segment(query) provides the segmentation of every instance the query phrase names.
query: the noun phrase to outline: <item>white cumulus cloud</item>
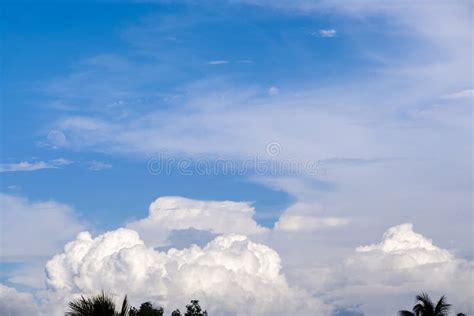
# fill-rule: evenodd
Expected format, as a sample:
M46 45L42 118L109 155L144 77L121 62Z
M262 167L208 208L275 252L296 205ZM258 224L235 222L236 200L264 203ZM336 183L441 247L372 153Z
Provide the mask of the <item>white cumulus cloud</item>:
M38 310L36 305L31 294L19 292L13 288L8 287L0 283L0 315L11 316L38 315Z
M355 252L346 259L343 264L332 268L327 282L322 291L337 305L352 307L356 306L367 315L386 315L391 314L401 309L411 309L410 304L417 293L424 291L428 293L435 299L442 295L446 295L453 306L453 311L471 314L474 310L474 295L472 291L474 267L473 262L458 258L448 251L433 244L431 240L413 231L412 224L403 224L389 228L384 234L382 241L377 244L358 247Z
M414 267L425 264L448 262L453 260L453 256L448 251L433 245L432 241L413 231L412 224L408 223L392 227L385 232L381 243L358 247L356 251L363 254L359 258L366 256L371 257L371 261L379 263L377 259L383 260L388 259L384 266L388 265L393 268L401 269Z
M136 231L122 228L93 238L89 233L85 232L78 235L77 239L67 244L63 253L57 255L49 261L46 267L48 286L59 293L84 294L96 293L102 289L119 294L127 294L134 300L149 300L162 305L168 310L182 305L191 299L198 298L212 315L264 315L306 313L325 315L329 312L328 307L302 290L290 287L281 271L280 257L275 251L265 245L254 243L244 236L232 234L218 237L204 247L193 246L182 250L172 249L166 252L161 252L145 245Z
M149 244L159 244L164 241L171 230L184 230L192 228L199 230L209 231L216 234L231 233L250 235L265 233L268 229L257 224L253 218L256 210L248 203L244 202L222 201L208 201L196 200L180 197L161 197L152 202L149 208L149 214L147 218L130 223L127 227L135 230L139 232L141 237Z
M67 205L52 201L32 202L24 198L6 194L0 193L0 212L1 224L0 245L1 252L0 259L5 260L17 259L22 257L51 255L60 250L66 241L70 240L75 235L84 228L71 207Z

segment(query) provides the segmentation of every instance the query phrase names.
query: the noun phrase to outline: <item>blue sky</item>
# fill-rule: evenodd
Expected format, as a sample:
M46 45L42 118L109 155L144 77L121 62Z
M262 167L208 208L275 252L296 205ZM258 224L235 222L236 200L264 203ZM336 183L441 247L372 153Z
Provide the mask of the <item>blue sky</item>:
M99 172L86 171L87 166L75 165L64 169L4 174L2 184L3 192L12 186L20 187L23 194L38 200L53 199L73 205L87 218L92 213L99 230L118 224L131 217L143 215L149 202L159 195L182 195L194 198L254 201L259 210L281 211L292 200L287 194L250 183L243 178L215 177L181 177L174 175L161 179L147 174L144 159L137 157L116 157L103 153L81 153L65 149L58 150L39 145L47 133L48 124L65 115L53 105L63 99L75 107L73 113L85 113L104 106L95 102L114 102L117 96L74 86L65 89L78 89L77 95L70 97L48 91L48 85L78 72L98 80L117 80L117 87L138 81L135 92L142 95L129 97L131 108L138 113L151 109L171 107L162 96L179 93L190 83L209 78L219 84L220 78L240 84L245 83L267 88L282 85L290 86L306 81L323 86L335 80L350 80L367 72L367 65L374 64L360 49L352 34L362 33L361 41L383 41L385 46L395 46L396 39L383 39L376 28L384 22L376 20L348 26L344 19L325 14L317 18L303 14L295 15L245 6L197 6L182 4L116 4L85 2L59 5L55 3L10 3L3 14L2 21L4 53L3 60L4 76L2 82L4 96L3 119L3 158L7 162L56 159L60 157L84 163L88 161L105 161L112 164L113 168ZM159 62L158 70L147 78L126 78L127 74L119 70L102 73L86 62L95 56L116 56L145 67ZM322 37L318 32L322 29L332 29L337 26L338 34L334 37ZM114 196L122 196L123 200L110 204ZM209 62L222 60L229 63L210 65ZM84 200L83 195L92 197Z
M472 7L468 1L395 3L380 1L243 0L239 1L81 1L5 2L0 13L1 45L1 138L0 185L3 229L0 280L9 287L30 292L42 313L49 308L41 291L60 291L54 268L44 275L44 265L80 232L120 234L120 226L137 232L148 247L185 247L193 242L206 244L213 237L237 233L274 250L282 264L281 272L290 284L279 292L313 302L322 311L332 310L332 315L381 315L417 292L413 283L438 292L439 284L419 283L418 273L428 273L437 264L448 264L446 279L465 279L472 271ZM215 167L223 159L236 168L247 167L243 172L197 172L200 163ZM153 174L150 163L162 157L172 165L169 174ZM211 294L204 299L217 315L230 308ZM87 280L68 290L71 294L88 293ZM469 295L454 298L467 311L472 310ZM385 279L384 260L395 262L390 280ZM448 294L465 290L461 281L458 289L442 282ZM351 275L367 275L367 284L360 285ZM257 166L256 159L273 168L262 172ZM290 294L293 285L306 292L301 296ZM397 264L413 269L402 275ZM178 222L169 208L182 215ZM365 299L356 296L358 285ZM400 241L400 248L389 248Z
M49 104L56 98L43 90L47 82L69 74L77 62L98 54L119 54L138 60L142 57L140 49L131 46L123 29L140 23L140 18L151 16L158 21L181 14L190 15L190 9L183 5L166 6L145 4L130 4L78 3L69 5L22 3L9 5L2 19L2 27L4 31L4 76L2 81L5 104L3 126L3 154L5 161L54 159L59 156L73 160L86 161L95 160L113 162L113 168L99 172L83 170L88 166L72 166L64 169L19 173L6 173L2 175L2 191L9 191L8 187L15 186L21 188L22 193L39 200L55 199L73 205L86 217L93 214L98 229L109 228L130 218L145 215L147 204L157 196L166 195L182 195L195 198L212 199L229 199L253 201L262 208L281 210L291 199L284 194L250 183L243 179L224 177L194 177L174 175L163 178L148 175L144 159L129 157L118 159L107 154L79 153L72 151L60 151L39 145L46 125L62 114ZM222 71L206 64L208 60L224 58L238 59L241 55L253 59L266 55L267 46L257 47L261 39L271 41L268 37L276 32L273 28L281 23L283 27L299 28L310 27L289 18L269 16L263 22L240 25L237 20L227 29L216 29L212 26L231 16L230 12L215 17L215 22L204 21L197 25L196 30L204 39L208 39L205 44L189 35L196 32L190 27L172 29L169 36L189 36L184 47L173 47L170 52L158 52L160 58L173 60L173 51L192 54L179 61L190 68L175 78L172 70L166 73L166 81L160 74L150 81L159 92L165 94L180 88L187 82L211 75L234 75L238 77L254 78L267 75L269 66L242 63L237 66L231 66ZM235 52L236 40L247 41L250 47L243 47L241 52ZM256 38L248 39L246 34L257 28L262 34ZM117 196L124 197L111 206L110 200ZM158 40L166 41L166 30ZM84 95L85 100L93 99L95 95ZM196 62L191 62L192 58L201 58ZM86 201L84 195L91 196ZM239 29L235 33L230 30Z

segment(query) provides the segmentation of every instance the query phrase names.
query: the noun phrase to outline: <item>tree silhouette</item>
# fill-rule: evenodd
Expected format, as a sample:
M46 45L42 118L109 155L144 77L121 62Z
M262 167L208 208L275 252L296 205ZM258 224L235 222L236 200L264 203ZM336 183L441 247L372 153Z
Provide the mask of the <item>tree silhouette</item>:
M426 293L422 293L416 296L416 303L412 310L412 311L403 310L399 311L399 316L447 316L449 309L451 305L446 302L446 297L442 296L439 300L435 306L429 297Z
M87 298L83 296L79 299L71 301L68 305L69 309L66 313L67 316L164 316L164 311L163 307L155 308L151 302L146 302L141 304L139 309L132 307L130 307L126 295L124 298L120 311L116 311L116 306L113 299L102 291L99 295L94 296ZM198 300L191 300L190 304L186 305L186 311L184 316L207 316L207 310L203 312ZM171 313L171 316L182 316L181 311L177 309Z
M207 316L207 311L202 311L202 309L199 304L199 301L197 300L191 300L191 304L187 305L186 306L186 314L185 312L184 316Z
M122 305L121 310L117 313L115 304L112 298L107 295L102 291L100 294L91 298L86 298L83 296L79 299L69 302L69 310L65 315L74 316L127 316L129 312L129 306L127 296L125 296Z
M137 309L133 307L130 309L129 316L163 316L164 314L164 309L161 307L155 308L152 304L151 302L146 302L141 304L140 308L137 311Z

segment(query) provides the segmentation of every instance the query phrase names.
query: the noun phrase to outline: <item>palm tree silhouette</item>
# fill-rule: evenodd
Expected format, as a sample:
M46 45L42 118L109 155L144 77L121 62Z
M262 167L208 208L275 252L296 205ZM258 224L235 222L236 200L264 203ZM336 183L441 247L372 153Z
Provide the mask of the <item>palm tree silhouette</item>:
M113 299L102 291L100 294L91 298L86 298L83 296L79 299L69 302L69 310L65 315L74 316L127 316L129 312L129 306L127 296L125 296L122 305L120 312L116 311L116 307Z
M427 293L422 293L416 296L416 304L411 311L403 310L399 311L399 316L447 316L449 309L451 305L446 302L446 297L442 296L439 300L436 305L434 305Z

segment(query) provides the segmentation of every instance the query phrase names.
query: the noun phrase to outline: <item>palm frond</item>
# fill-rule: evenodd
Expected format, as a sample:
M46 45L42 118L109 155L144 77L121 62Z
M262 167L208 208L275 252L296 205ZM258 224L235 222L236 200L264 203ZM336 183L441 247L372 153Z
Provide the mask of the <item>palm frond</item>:
M413 312L405 310L402 310L398 312L399 316L415 316L415 314Z
M416 299L418 303L412 310L416 313L414 314L420 313L424 316L429 316L433 315L434 311L434 305L427 293L422 292L422 293L416 296ZM416 307L416 312L415 310Z
M107 296L102 290L101 294L98 295L92 298L93 303L94 307L94 312L99 314L95 314L97 315L115 315L115 304L111 297Z
M127 294L124 298L121 309L120 313L116 314L119 316L127 316L129 311L130 307L128 303Z
M422 303L418 303L412 309L415 316L424 315L428 315L429 313L426 309L424 305Z
M446 302L446 297L443 295L439 300L435 308L434 313L435 316L444 316L448 314L449 309L451 305Z
M92 315L92 313L94 309L94 305L91 299L90 298L86 298L82 295L81 298L70 302L68 303L69 311L65 313L68 315L73 316Z
M72 301L68 304L69 310L65 315L74 316L91 316L95 315L108 316L116 316L115 308L115 304L112 299L108 296L102 291L100 294L91 298L86 298L82 295L80 299Z

